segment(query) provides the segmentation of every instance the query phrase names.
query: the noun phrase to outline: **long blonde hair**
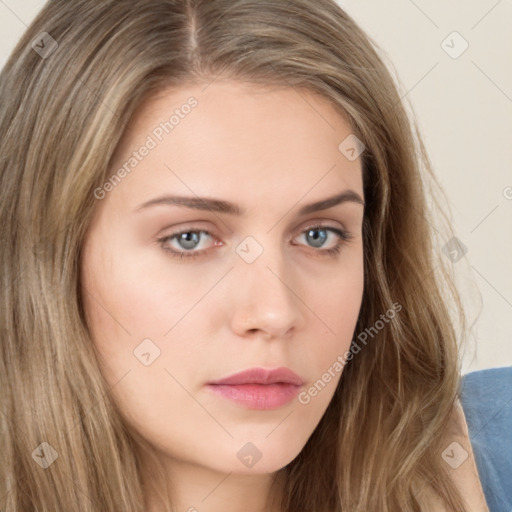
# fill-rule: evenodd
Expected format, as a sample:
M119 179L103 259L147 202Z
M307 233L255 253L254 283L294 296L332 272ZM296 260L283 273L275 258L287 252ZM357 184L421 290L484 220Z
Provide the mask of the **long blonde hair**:
M370 327L396 302L403 308L346 366L328 410L297 458L278 472L284 479L283 512L376 512L419 511L418 492L430 487L451 509L465 510L461 496L451 481L442 457L443 433L459 391L460 372L454 320L446 304L451 300L465 326L461 304L442 256L436 251L431 212L426 199L436 181L415 121L407 112L400 91L376 45L333 0L55 0L48 2L17 45L0 76L0 223L4 231L1 249L1 454L0 508L5 512L144 511L146 489L137 450L143 444L122 420L100 372L82 305L80 279L81 245L97 203L93 192L109 178L111 157L133 113L148 97L167 88L207 82L219 76L264 86L304 87L321 94L349 118L354 132L366 147L362 157L366 206L364 223L365 289L356 334ZM57 462L43 470L36 457L53 457L58 454ZM445 213L444 227L450 229Z

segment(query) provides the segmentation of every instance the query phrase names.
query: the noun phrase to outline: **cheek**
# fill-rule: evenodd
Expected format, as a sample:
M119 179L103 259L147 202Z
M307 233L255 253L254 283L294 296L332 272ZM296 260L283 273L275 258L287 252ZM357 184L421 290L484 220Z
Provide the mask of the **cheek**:
M132 258L120 256L111 258L118 262L114 265L102 264L102 259L94 256L85 261L84 298L95 331L100 335L99 339L105 338L107 332L111 342L128 337L133 341L146 338L161 338L184 313L193 301L192 286L180 286L180 277L175 275L172 279L166 279L165 269L160 270L142 257L138 257L132 253Z
M102 245L98 243L94 252L85 253L83 271L83 298L93 342L98 352L103 373L110 386L114 386L128 372L129 387L132 391L126 396L127 403L144 401L150 395L154 401L165 387L173 389L173 381L164 369L168 369L184 383L188 375L193 374L199 360L205 356L204 365L209 364L205 349L197 339L197 332L207 330L215 301L193 307L208 290L207 285L196 276L197 285L193 286L191 273L183 272L170 275L168 261L164 258L148 260L143 254L133 250L130 257L103 252L96 249ZM150 353L150 366L144 366L144 354ZM115 389L128 386L128 381Z
M109 248L115 246L116 242L111 237L108 241L97 238L95 246L88 248L84 251L82 274L82 292L87 319L93 341L106 367L111 370L111 379L115 379L132 367L135 360L133 351L145 338L156 339L165 328L159 308L164 307L159 295L159 289L151 285L144 270L144 265L136 265L133 258L110 252Z
M323 276L319 285L319 280L311 280L307 286L308 305L313 315L317 316L322 322L327 332L338 339L354 329L360 309L364 290L364 271L362 250L351 255L350 260L342 264L339 271L332 270L329 275Z
M354 334L361 306L364 288L364 273L363 262L362 258L355 258L352 265L347 266L337 277L334 273L331 280L324 280L324 288L311 285L308 304L311 313L310 318L311 324L316 326L315 331L311 337L314 341L315 345L310 346L309 355L314 361L316 371L321 373L334 364L350 347Z

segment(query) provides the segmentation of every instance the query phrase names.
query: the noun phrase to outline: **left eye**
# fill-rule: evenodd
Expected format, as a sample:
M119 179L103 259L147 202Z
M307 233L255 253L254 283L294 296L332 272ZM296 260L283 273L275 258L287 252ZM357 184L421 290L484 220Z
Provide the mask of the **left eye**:
M306 242L306 244L314 248L322 248L325 250L336 247L338 238L345 239L344 233L340 230L334 228L320 227L310 227L300 235L299 238L303 238ZM332 247L325 248L324 244L330 239Z

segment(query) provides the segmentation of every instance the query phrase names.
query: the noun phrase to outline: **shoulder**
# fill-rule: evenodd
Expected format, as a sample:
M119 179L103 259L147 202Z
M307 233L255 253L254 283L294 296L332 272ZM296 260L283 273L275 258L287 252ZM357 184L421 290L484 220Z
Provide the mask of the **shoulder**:
M443 439L442 450L439 454L446 465L447 472L465 503L467 512L489 512L477 468L465 418L463 409L459 400L456 400L448 422L443 432ZM425 485L417 496L421 506L421 510L440 512L450 512L433 489Z
M463 376L460 398L481 483L490 512L512 512L512 367L504 367L473 372Z

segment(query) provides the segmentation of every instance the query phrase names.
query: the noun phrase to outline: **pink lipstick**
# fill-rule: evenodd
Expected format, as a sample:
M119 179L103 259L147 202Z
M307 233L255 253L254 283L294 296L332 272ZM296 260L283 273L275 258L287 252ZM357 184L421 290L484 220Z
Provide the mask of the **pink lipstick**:
M304 382L302 378L286 367L282 367L269 370L262 368L255 367L206 384L209 390L224 398L232 401L247 408L261 410L276 409L290 402L298 393Z

